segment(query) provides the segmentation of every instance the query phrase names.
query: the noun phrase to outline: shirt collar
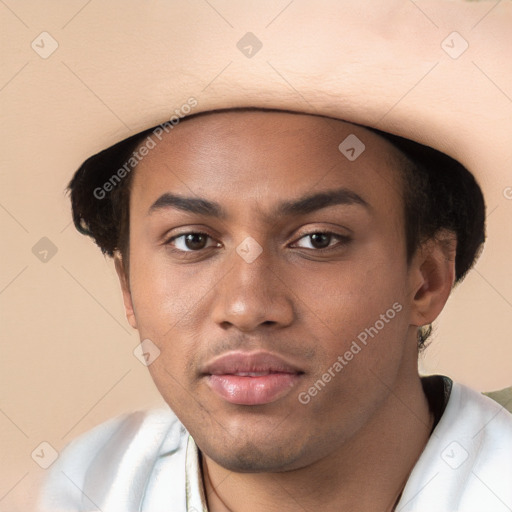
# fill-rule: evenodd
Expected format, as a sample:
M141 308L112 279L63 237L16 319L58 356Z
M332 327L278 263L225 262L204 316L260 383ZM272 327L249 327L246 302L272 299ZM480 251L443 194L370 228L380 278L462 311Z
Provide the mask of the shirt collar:
M195 442L189 433L187 442L185 462L186 496L186 508L187 512L208 512L204 488L199 451Z

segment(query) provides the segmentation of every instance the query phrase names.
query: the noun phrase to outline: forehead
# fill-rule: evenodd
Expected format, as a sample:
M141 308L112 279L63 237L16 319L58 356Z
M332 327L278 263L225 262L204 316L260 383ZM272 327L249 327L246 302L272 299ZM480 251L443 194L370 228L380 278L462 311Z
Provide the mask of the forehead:
M137 166L132 191L135 203L149 206L163 191L215 199L229 205L270 204L286 197L300 197L309 192L316 192L333 188L346 187L363 196L371 203L386 203L392 195L395 203L401 196L401 181L398 169L398 150L387 141L365 128L339 120L315 115L269 111L242 111L233 110L194 116L182 121L166 134Z

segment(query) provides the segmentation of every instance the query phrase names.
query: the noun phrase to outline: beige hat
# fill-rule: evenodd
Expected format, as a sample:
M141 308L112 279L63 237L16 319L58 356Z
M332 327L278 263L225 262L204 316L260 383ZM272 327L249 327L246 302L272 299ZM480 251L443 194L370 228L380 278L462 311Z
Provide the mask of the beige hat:
M75 122L66 124L67 132L84 125L95 127L75 139L82 152L77 160L134 133L185 114L226 107L251 106L282 108L332 116L397 134L431 146L453 156L475 174L484 189L491 210L504 197L510 196L512 153L512 66L509 58L512 53L512 7L509 2L431 1L425 2L324 0L320 2L294 1L277 6L275 2L226 1L222 2L169 2L152 5L114 1L101 8L101 14L112 21L106 26L90 17L98 16L91 6L64 28L74 35L68 47L60 47L51 55L53 36L43 33L31 46L49 60L48 65L60 64L70 75L55 93L63 100L62 109L73 110ZM74 102L73 92L80 84L96 97L97 108L91 110Z

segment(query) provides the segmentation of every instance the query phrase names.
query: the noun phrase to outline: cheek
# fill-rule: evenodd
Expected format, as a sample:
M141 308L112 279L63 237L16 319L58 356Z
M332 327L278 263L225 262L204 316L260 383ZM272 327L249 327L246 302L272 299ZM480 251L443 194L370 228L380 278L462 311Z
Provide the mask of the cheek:
M370 252L365 256L337 265L338 272L326 269L324 274L318 274L313 278L306 279L303 291L304 315L309 319L305 323L316 323L318 338L321 345L322 357L314 377L318 380L330 367L337 377L332 391L339 386L338 393L354 396L359 395L370 379L375 379L375 374L389 383L399 369L407 337L408 325L405 283L406 273L406 263L383 250ZM342 361L337 360L341 355Z
M337 331L342 330L344 338L354 336L379 320L381 314L394 320L398 318L395 309L405 309L406 291L405 283L407 275L405 263L395 256L381 250L380 253L367 251L349 261L336 263L336 270L326 265L324 269L313 274L305 272L302 281L303 302L329 327ZM395 303L399 303L402 307L391 308Z
M316 332L319 345L317 349L318 363L301 390L303 399L308 401L309 413L314 417L322 418L326 423L343 424L354 430L360 427L385 398L401 370L408 327L407 310L403 288L401 270L388 268L383 272L380 266L359 271L353 268L348 273L322 280L316 309L310 313L304 323L317 326Z
M203 272L199 273L192 265L172 265L160 254L152 254L148 253L134 256L130 267L132 299L136 318L141 335L158 339L172 335L170 331L181 328L192 321L195 309L211 288L214 281L214 276L208 276Z
M140 339L150 339L160 351L158 358L149 367L149 371L165 398L173 399L175 395L179 398L181 389L193 380L199 354L206 349L204 345L208 343L208 334L212 332L208 325L208 315L215 292L215 285L222 274L219 269L190 264L171 264L163 253L152 252L148 251L134 254L131 261L130 272L132 298Z
M173 410L181 411L191 409L191 385L197 354L198 324L194 313L206 291L198 277L191 276L189 271L180 271L156 257L135 258L132 269L132 299L141 341L149 338L159 352L157 357L148 367L152 379L163 398Z

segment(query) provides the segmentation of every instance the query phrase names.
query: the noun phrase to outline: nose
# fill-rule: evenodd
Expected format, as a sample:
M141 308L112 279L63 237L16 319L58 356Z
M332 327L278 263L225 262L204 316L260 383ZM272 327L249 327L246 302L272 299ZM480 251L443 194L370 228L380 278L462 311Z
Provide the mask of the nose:
M234 250L227 263L229 270L216 286L214 303L212 310L212 320L225 330L232 326L243 332L251 332L263 326L274 328L284 327L293 323L294 313L292 294L285 281L285 277L280 270L281 266L276 264L277 255L272 255L264 250L253 262L248 262Z

